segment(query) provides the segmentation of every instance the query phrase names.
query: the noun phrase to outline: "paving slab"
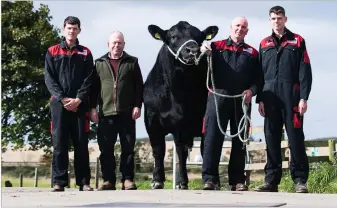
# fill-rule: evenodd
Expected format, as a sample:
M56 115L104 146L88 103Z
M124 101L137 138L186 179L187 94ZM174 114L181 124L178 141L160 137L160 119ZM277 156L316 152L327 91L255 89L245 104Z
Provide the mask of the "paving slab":
M173 207L178 208L193 207L202 208L225 207L332 207L337 208L337 194L307 194L285 193L268 193L246 192L214 191L190 190L140 190L124 191L120 190L112 191L103 191L81 192L76 189L68 189L64 192L51 192L51 189L45 188L16 188L2 188L2 207L6 208L41 207L57 207L62 208L66 207L71 208L83 207L92 208L104 207L121 208L148 208L157 207L166 208Z

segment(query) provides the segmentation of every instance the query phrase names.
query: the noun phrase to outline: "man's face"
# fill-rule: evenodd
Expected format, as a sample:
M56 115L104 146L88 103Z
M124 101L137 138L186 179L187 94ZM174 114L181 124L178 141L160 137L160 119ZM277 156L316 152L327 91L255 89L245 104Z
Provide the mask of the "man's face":
M125 44L123 36L119 33L115 33L111 35L109 39L108 46L109 49L112 54L120 56L122 52L123 52Z
M283 14L279 14L271 13L269 19L272 25L273 30L281 30L285 28L285 24L287 21L287 16L286 18Z
M230 33L231 37L234 38L234 37L239 41L245 40L244 39L248 32L248 23L245 19L239 18L234 20L233 21L231 26Z
M73 25L66 23L66 25L64 27L64 36L66 39L71 41L76 40L77 37L80 32L80 29L78 25Z

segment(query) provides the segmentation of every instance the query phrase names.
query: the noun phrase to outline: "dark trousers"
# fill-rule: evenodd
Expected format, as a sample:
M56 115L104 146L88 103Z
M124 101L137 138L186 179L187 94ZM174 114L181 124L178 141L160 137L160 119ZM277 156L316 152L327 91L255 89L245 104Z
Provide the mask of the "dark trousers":
M115 153L114 149L117 138L117 135L119 135L121 148L120 167L120 171L122 175L121 181L129 180L133 181L134 177L134 148L136 139L135 132L135 120L132 119L132 115L130 111L130 113L122 113L118 115L106 116L101 117L99 122L98 129L98 141L100 152L100 159L102 175L104 181L109 181L115 184L116 182L116 177L115 170L116 168Z
M265 182L268 183L277 185L280 183L282 175L282 164L281 143L283 123L287 133L291 156L290 167L290 171L292 179L295 183L301 182L305 184L308 178L309 170L308 160L305 148L303 126L303 117L300 116L296 108L297 106L293 106L291 99L286 99L286 96L277 96L272 93L264 93L264 101L265 115L264 126L265 138L267 146L267 162L265 168Z
M68 151L70 137L72 139L74 150L74 165L76 180L76 185L80 186L90 184L91 172L90 174L89 155L88 147L89 119L88 114L84 103L81 103L77 112L68 111L64 108L62 103L52 99L50 105L52 122L51 123L52 138L53 144L53 150L52 171L53 183L62 186L68 186L68 175L69 155Z
M215 106L214 97L211 93L208 99L205 117L205 137L203 143L203 154L202 177L204 182L211 181L214 183L219 183L219 164L223 146L224 136L221 132L218 126ZM220 120L221 126L224 131L227 129L228 121L230 121L230 134L233 135L237 133L240 120L243 115L241 98L231 99L233 98L223 98L217 97ZM237 136L232 139L232 145L228 169L229 185L235 185L239 183L245 183L245 158L246 152L243 146L243 144ZM240 134L244 138L245 131Z

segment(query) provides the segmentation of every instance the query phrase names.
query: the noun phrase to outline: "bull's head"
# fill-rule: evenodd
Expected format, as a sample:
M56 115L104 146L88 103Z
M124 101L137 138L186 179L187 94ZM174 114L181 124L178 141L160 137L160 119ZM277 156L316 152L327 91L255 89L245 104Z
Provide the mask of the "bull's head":
M208 26L205 30L201 31L196 27L192 25L185 21L179 21L177 25L172 26L169 30L164 30L159 27L155 25L149 25L148 29L150 33L155 39L163 41L167 46L169 51L174 55L176 59L179 59L183 63L187 65L195 64L200 53L200 47L204 40L211 40L215 37L219 30L217 26Z

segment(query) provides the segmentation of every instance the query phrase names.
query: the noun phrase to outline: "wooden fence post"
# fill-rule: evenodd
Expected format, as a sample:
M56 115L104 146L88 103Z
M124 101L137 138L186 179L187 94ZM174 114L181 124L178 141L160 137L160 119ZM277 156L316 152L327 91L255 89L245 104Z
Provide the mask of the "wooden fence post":
M36 166L35 171L35 178L34 187L38 187L38 169Z
M52 165L51 163L50 172L50 176L51 182L50 180L51 186L52 189L53 187L53 176L52 172L53 170Z
M334 153L336 150L335 145L336 147L336 140L332 139L330 139L329 141L328 139L329 154L329 161L333 161L334 157Z
M98 189L99 183L99 157L96 158L95 171L95 188Z
M284 149L281 149L282 159L282 161L285 161L286 157L286 148L282 148ZM284 141L285 141L285 130L283 125L282 132L281 142Z
M19 177L20 179L20 185L19 183L20 187L23 187L23 175L21 173Z
M71 180L70 171L68 169L68 188L71 188Z

